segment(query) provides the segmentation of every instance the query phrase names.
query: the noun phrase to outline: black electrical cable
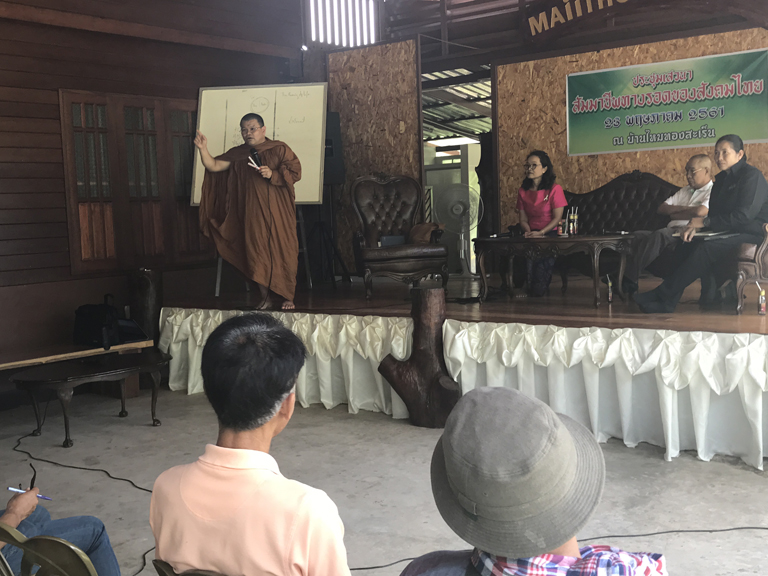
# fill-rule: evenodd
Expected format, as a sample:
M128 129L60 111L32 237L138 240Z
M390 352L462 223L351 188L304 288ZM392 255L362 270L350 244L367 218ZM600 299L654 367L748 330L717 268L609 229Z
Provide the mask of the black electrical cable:
M130 576L137 576L146 568L147 564L147 560L146 558L149 553L156 549L154 546L142 554L142 563L140 568L135 572Z
M12 449L13 451L24 454L33 460L48 463L60 467L73 469L77 470L101 472L105 474L111 479L128 483L137 489L148 493L152 493L152 490L140 486L136 484L130 479L114 476L107 470L99 468L84 467L72 465L64 464L54 461L34 456L29 452L19 448L20 444L23 439L33 435L33 433L30 433L19 438L18 439L16 444Z
M36 461L48 463L52 465L65 468L69 468L77 470L101 472L105 474L111 479L126 482L141 491L152 494L152 490L144 488L138 485L130 479L114 476L105 469L84 467L65 464L42 458L36 457L29 452L19 448L22 440L26 438L34 435L34 431L18 438L16 443L12 450L18 453L24 454L31 459ZM142 555L142 564L139 570L131 576L136 576L146 568L146 555L156 548L154 546ZM48 407L51 401L46 403L42 420L39 427L40 432L45 423L47 416Z
M722 529L690 529L661 531L642 534L609 535L587 538L583 539L579 538L577 542L582 543L598 540L604 540L620 538L637 538L671 534L700 533L718 533L751 530L757 530L768 531L768 527L758 526L741 526ZM374 570L389 567L399 563L413 560L416 558L404 558L384 565L353 568L350 568L351 571Z
M768 527L764 526L740 526L731 528L715 529L691 529L669 530L640 534L608 535L582 539L578 539L579 542L588 542L598 540L604 540L620 538L637 538L671 534L704 533L720 533L737 531L756 530L768 531Z
M603 540L627 538L640 538L671 534L698 534L707 533L707 534L754 530L761 531L768 531L768 526L739 526L730 528L714 529L691 529L669 530L638 534L624 534L608 535L579 539L580 544L598 540ZM102 472L112 479L125 482L142 491L152 494L152 490L139 486L129 479L114 476L106 470L97 468L82 467L64 464L34 456L26 450L19 449L20 444L23 439L32 436L33 432L19 438L12 450L26 455L34 460L65 468L69 468L78 470ZM384 565L369 566L350 568L351 571L378 570L408 561L412 561L416 557L409 557L400 559ZM140 568L131 576L138 576L147 566L147 555L155 549L154 546L142 554L142 562ZM40 428L45 424L49 402L47 402Z
M371 570L387 568L400 563L408 561L415 560L416 556L411 558L405 558L392 562L388 564L377 566L364 567L350 568L350 571L354 571Z

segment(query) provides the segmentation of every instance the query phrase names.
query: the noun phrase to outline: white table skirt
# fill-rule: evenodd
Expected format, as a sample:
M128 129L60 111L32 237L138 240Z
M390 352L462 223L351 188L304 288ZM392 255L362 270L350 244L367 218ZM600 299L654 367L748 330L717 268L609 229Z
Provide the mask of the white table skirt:
M365 316L270 312L297 334L307 348L308 356L297 382L297 399L303 407L320 402L328 409L346 403L350 413L357 413L360 409L383 412L398 418L408 418L408 412L403 402L377 370L381 360L390 353L398 359L410 357L413 323L410 318L390 318ZM248 312L175 308L163 308L161 312L159 348L173 356L170 366L170 389L185 390L190 394L204 392L200 364L203 347L212 331L225 320Z
M521 324L465 323L448 319L444 326L445 359L450 373L461 385L464 393L478 386L509 386L545 401L556 411L571 416L592 430L600 442L612 437L621 438L630 448L642 441L665 447L667 460L677 456L680 450L696 450L702 460L708 461L716 454L738 455L747 463L762 471L766 428L763 418L766 384L766 352L768 337L764 335L661 331L639 329L567 328Z
M592 429L599 441L620 437L630 448L643 441L666 448L666 459L677 456L680 450L695 450L703 461L717 454L736 455L761 471L766 427L763 421L766 384L768 335L660 331L637 329L567 328L520 324L466 323L448 319L444 326L444 351L447 367L465 393L477 386L508 386L540 399ZM407 418L406 406L377 371L379 363L389 353L401 360L410 355L413 324L409 318L393 318L272 312L302 339L309 353L297 385L297 398L303 407L319 402L329 409L345 402L352 414L361 409L384 412L398 418ZM222 321L244 312L172 308L163 308L160 321L160 348L174 355L170 368L170 389L197 393L203 390L200 368L201 351L209 335Z

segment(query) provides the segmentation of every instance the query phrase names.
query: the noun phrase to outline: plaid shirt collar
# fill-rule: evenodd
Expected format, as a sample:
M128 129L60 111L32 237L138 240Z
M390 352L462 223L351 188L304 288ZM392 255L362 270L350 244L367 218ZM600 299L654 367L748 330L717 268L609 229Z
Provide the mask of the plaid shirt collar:
M481 576L668 576L665 557L660 554L632 553L607 546L587 546L580 549L581 559L548 554L522 559L503 558L475 549L470 560Z

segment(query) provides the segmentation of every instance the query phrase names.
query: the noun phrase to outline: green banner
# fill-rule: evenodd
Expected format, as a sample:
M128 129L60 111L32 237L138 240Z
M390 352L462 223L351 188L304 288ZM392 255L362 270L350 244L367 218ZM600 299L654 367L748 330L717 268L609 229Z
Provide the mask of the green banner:
M768 142L768 50L760 50L568 75L567 82L568 123L568 155L580 155L713 145L721 135L736 133L746 142Z

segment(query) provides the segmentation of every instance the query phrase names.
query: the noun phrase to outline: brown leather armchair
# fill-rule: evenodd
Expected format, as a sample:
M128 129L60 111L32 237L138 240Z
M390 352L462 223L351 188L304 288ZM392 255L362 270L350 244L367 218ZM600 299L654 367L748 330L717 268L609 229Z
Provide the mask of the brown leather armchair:
M363 276L366 288L366 297L370 299L372 292L372 277L384 276L416 286L421 279L430 274L440 274L444 288L448 282L447 248L437 242L443 231L439 230L432 231L429 243L409 243L409 235L413 227L423 219L423 193L420 184L410 177L378 175L358 178L352 185L351 193L356 212L363 229L355 233L353 246L358 274ZM404 236L407 244L379 247L380 236Z
M740 314L743 308L745 287L751 283L761 283L761 287L768 287L768 224L763 224L763 231L765 236L762 243L758 245L747 243L741 244L737 256L737 278L736 282L737 300L737 313Z

